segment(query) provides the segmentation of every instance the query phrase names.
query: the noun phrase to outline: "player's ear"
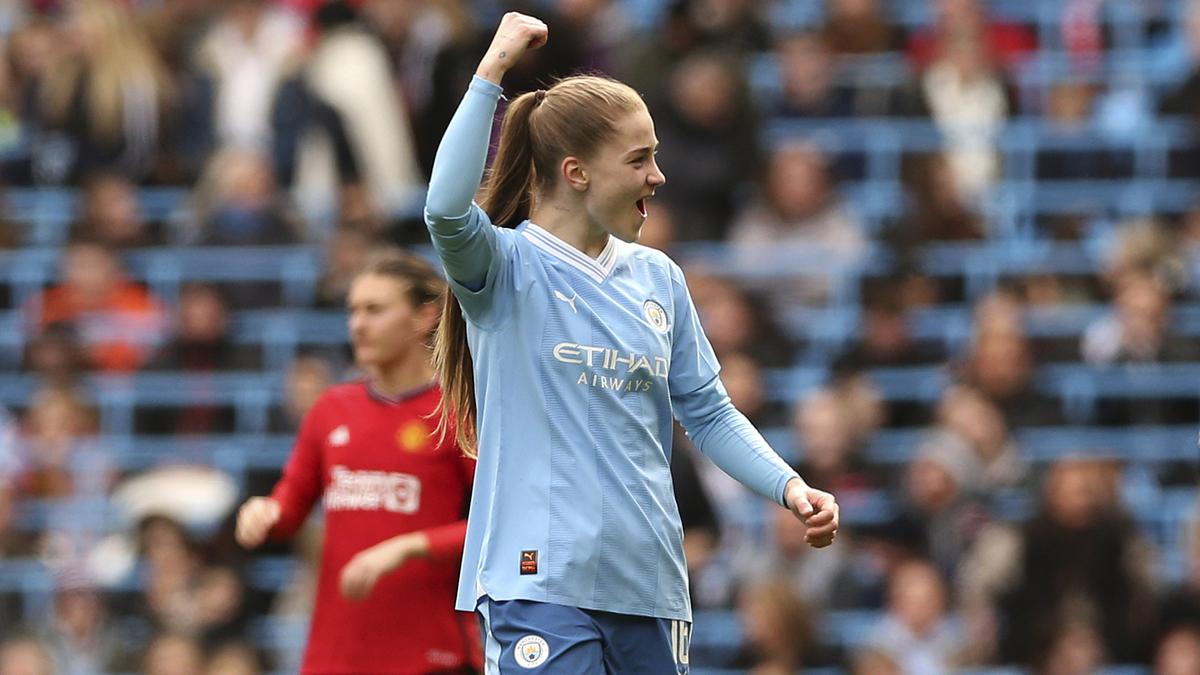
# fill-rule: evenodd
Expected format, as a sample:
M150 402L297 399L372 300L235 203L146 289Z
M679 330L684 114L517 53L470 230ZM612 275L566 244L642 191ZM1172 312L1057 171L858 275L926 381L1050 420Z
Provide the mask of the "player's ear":
M582 192L586 190L589 184L588 172L586 168L578 158L573 156L567 156L562 162L560 167L561 175L566 184L573 190Z

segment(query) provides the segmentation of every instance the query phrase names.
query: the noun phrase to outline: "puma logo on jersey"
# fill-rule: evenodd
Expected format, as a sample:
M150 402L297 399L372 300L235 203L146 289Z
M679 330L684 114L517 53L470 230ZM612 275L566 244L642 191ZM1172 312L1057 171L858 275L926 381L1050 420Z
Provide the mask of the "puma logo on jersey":
M340 425L331 432L328 437L328 443L334 447L341 447L345 446L349 443L350 437L349 428L345 425Z
M577 309L575 305L575 301L577 298L577 293L575 293L569 298L559 290L554 290L553 293L556 299L560 300L568 304L572 308L573 313L577 313Z

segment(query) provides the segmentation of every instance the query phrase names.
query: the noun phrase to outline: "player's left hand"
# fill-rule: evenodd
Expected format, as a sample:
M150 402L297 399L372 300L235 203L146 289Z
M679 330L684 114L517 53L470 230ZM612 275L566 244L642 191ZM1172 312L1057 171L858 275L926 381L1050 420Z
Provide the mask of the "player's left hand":
M814 548L823 548L833 543L839 526L839 507L833 494L809 487L801 478L793 478L785 488L785 501L796 517L806 525L805 541Z
M358 553L345 565L340 576L340 588L343 596L350 600L361 600L367 598L380 578L398 567L415 553L405 537L398 536L375 545Z

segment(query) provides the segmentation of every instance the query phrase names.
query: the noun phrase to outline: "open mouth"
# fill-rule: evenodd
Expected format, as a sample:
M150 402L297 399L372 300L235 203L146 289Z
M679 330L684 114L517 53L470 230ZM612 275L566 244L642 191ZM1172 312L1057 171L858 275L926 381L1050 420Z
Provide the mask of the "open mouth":
M647 217L648 214L646 204L646 198L640 198L636 203L636 207L638 211L643 218Z

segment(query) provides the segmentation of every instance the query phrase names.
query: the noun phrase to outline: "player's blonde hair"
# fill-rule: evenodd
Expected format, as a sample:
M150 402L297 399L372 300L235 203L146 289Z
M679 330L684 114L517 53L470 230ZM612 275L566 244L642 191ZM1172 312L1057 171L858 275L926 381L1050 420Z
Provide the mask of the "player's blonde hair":
M625 84L599 76L583 75L562 79L548 89L522 94L509 105L503 120L496 157L485 180L481 205L496 226L513 228L527 219L536 196L549 190L557 179L559 163L567 156L592 158L603 143L614 137L620 120L629 114L646 108L638 93ZM439 430L443 435L452 427L459 445L469 457L477 457L476 408L472 360L467 341L465 322L458 301L447 301L435 337L434 360L442 391Z

